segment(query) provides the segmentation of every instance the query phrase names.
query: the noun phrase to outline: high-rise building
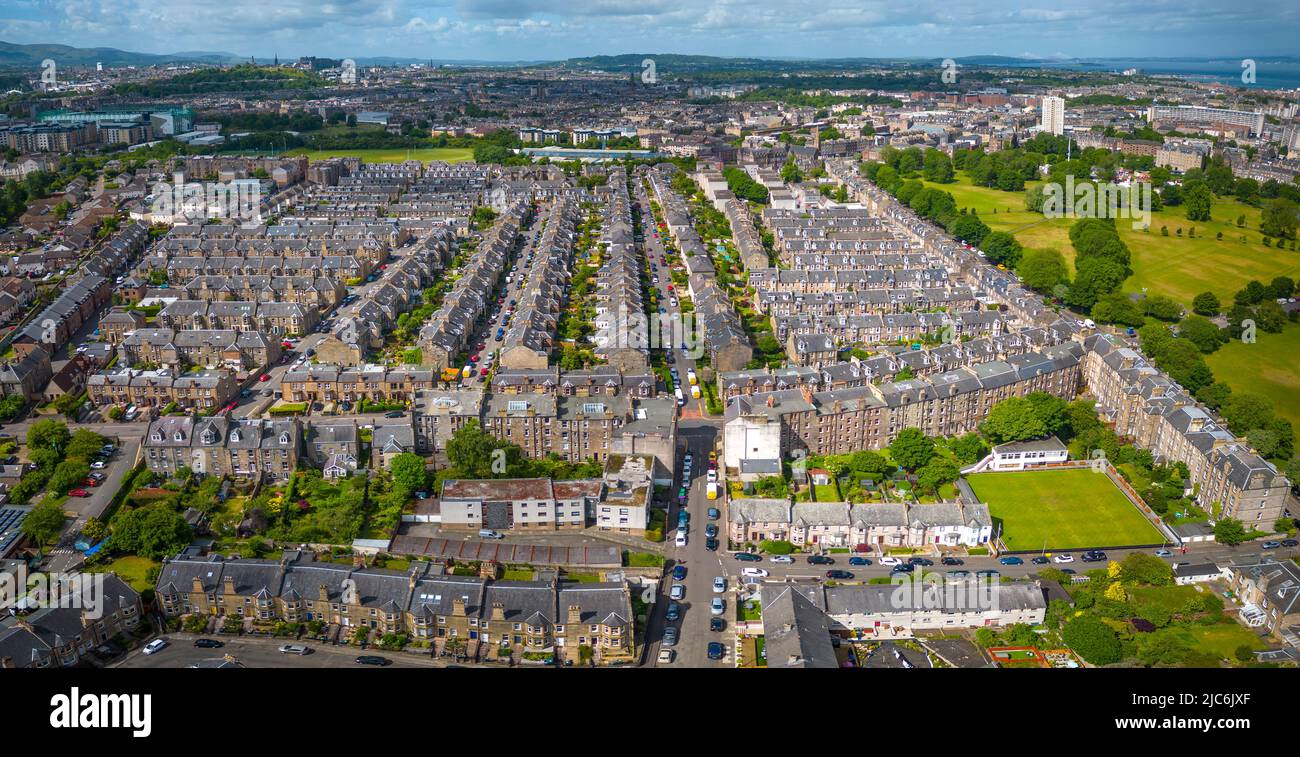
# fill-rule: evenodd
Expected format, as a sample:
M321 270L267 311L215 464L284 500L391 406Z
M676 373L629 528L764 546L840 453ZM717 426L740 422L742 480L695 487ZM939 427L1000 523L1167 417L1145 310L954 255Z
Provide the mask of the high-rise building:
M1041 128L1045 131L1055 135L1060 135L1064 134L1065 101L1062 97L1047 96L1042 99L1042 105Z

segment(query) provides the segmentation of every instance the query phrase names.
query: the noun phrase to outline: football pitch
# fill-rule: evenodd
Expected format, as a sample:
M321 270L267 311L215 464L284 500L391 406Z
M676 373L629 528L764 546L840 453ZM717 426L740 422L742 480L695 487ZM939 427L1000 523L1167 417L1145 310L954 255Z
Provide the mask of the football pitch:
M1163 536L1104 474L1087 469L972 474L965 478L978 498L988 505L1009 551L1063 550L1160 544L1164 542Z

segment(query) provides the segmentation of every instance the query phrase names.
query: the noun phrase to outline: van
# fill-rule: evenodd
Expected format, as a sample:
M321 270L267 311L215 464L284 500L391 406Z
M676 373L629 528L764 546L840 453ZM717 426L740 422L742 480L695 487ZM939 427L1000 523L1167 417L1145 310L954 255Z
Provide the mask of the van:
M501 539L505 537L502 534L492 529L480 529L478 533L480 538L491 539Z
M714 482L707 483L707 499L712 500L716 500L718 497L718 489L719 491L718 483Z
M688 383L693 386L697 385L698 381L697 376L693 369L687 371Z
M685 399L681 388L678 386L675 390L675 394L678 406L681 406L685 404Z
M691 388L691 394L692 398L696 399L700 399L702 395L699 385L692 385Z

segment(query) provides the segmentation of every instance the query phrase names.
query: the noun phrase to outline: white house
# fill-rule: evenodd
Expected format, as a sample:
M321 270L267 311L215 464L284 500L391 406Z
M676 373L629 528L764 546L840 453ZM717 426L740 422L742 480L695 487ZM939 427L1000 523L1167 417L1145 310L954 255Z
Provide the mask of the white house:
M983 470L1000 471L1023 470L1047 465L1068 462L1068 449L1060 440L1053 436L1044 439L1006 443L994 447Z

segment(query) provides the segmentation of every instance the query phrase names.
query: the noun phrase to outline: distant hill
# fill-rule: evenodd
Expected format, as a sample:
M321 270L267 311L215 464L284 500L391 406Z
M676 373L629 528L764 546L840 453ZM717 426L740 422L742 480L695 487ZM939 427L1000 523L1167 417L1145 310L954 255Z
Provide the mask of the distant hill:
M17 44L0 41L0 68L39 68L43 60L52 59L59 65L67 67L93 67L97 62L109 66L146 66L185 62L216 64L225 64L239 62L241 58L230 53L194 51L162 55L132 52L111 48L81 48L58 44Z

